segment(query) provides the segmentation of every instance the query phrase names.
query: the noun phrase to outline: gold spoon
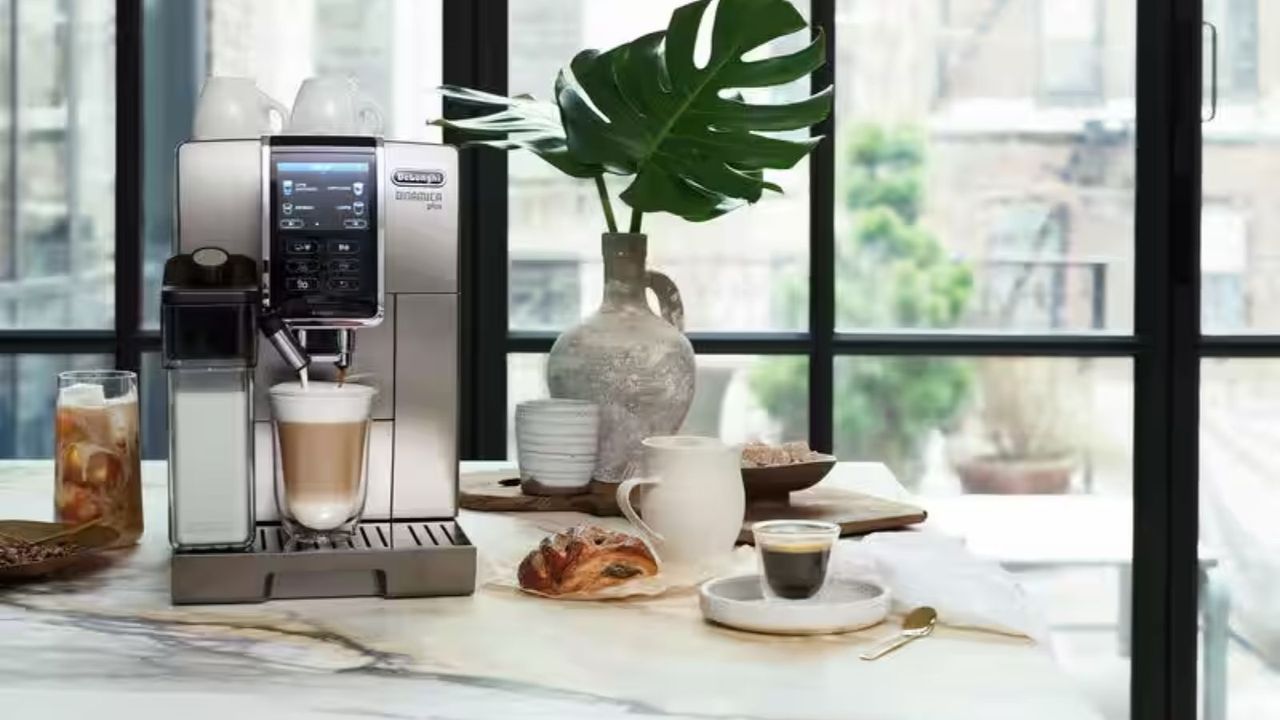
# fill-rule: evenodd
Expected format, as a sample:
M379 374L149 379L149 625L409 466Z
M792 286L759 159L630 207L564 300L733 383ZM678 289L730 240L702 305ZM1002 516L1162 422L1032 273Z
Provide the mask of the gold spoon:
M914 609L903 619L903 628L900 634L887 640L863 653L860 657L864 660L875 660L895 650L912 641L929 635L934 629L937 619L937 612L931 607L924 606Z

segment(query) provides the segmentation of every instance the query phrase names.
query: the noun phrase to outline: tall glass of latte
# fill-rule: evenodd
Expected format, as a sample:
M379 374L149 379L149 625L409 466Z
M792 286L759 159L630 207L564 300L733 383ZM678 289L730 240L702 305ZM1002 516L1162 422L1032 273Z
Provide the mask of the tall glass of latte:
M298 382L281 383L272 387L269 394L273 420L276 501L286 533L294 541L313 541L320 537L343 541L350 536L362 514L366 498L368 443L371 409L376 390L366 385L310 381L305 388Z

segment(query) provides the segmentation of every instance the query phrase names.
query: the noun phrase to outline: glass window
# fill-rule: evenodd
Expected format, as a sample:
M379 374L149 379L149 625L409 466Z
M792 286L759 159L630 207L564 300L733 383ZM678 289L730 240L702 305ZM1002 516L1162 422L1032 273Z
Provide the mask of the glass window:
M442 0L298 0L264 2L260 0L208 0L206 14L194 20L207 47L207 64L193 71L198 77L205 74L250 77L268 95L290 107L303 80L316 75L351 77L379 108L383 118L383 135L389 139L440 141L439 129L427 125L427 119L440 116L441 102L435 90L442 82ZM155 220L149 223L146 259L148 287L145 298L146 324L155 327L158 322L158 289L163 261L170 253L171 194L168 186L159 185L148 190ZM190 115L183 126L174 130L174 144L189 137ZM168 147L156 168L161 173L172 160L172 149ZM158 106L155 112L178 112L167 106ZM175 78L174 83L190 83L188 78ZM174 54L190 48L175 47Z
M1274 210L1280 197L1273 178L1279 151L1273 142L1271 128L1280 117L1280 111L1266 98L1280 86L1268 70L1277 55L1258 52L1280 25L1269 11L1274 5L1253 0L1207 0L1204 17L1218 28L1218 115L1202 126L1203 156L1202 180L1203 202L1201 222L1202 326L1205 333L1272 333L1280 329L1280 284L1275 280L1280 263L1280 246L1274 239L1280 231L1280 218ZM1206 42L1205 67L1206 88L1212 79Z
M53 451L55 402L57 395L57 374L67 370L108 368L113 365L113 357L101 355L67 355L22 354L18 355L0 355L0 458L52 458Z
M1205 21L1213 24L1218 32L1218 61L1217 90L1220 103L1249 102L1256 99L1258 91L1259 55L1258 0L1203 0L1203 16ZM1210 73L1205 72L1205 94L1207 98L1213 79ZM1213 48L1206 46L1205 55L1206 60Z
M1280 507L1279 463L1272 449L1280 435L1280 361L1273 359L1232 359L1207 359L1202 362L1200 430L1200 520L1202 565L1209 566L1209 583L1201 588L1201 607L1211 607L1229 595L1229 621L1224 617L1215 634L1206 629L1201 651L1202 663L1223 663L1226 686L1215 690L1226 693L1231 718L1276 717L1280 710L1280 623L1274 611L1280 567L1277 563L1280 532L1273 518Z
M787 356L739 356L702 354L697 356L695 398L680 433L722 437L726 442L743 442L755 439L771 442L806 439L808 435L808 364L806 358ZM545 378L546 355L538 354L509 354L507 362L508 382L508 457L516 458L516 451L513 421L516 405L524 401L548 396Z
M841 330L973 330L1037 332L1127 331L1132 327L1133 283L1135 2L1079 0L959 0L886 3L875 0L840 0L837 4L836 258L837 322ZM1046 102L1067 90L1083 98L1083 78L1091 78L1091 103Z
M1041 0L1039 29L1041 38L1040 71L1041 92L1047 103L1087 102L1096 100L1101 90L1100 46L1100 0Z
M770 178L784 188L783 194L768 193L757 203L709 223L693 224L665 215L645 216L649 265L669 275L682 290L688 329L726 331L799 330L807 326L808 266L808 164L804 161L791 170L772 173ZM559 330L595 310L600 303L602 283L600 234L606 226L593 183L563 176L537 157L515 152L509 162L510 329L520 330ZM649 2L605 3L589 0L522 0L510 3L509 87L512 94L527 93L548 100L558 71L583 47L606 49L646 32L664 28L672 10L685 0L654 0ZM754 99L778 102L806 96L809 84L803 80ZM809 41L802 33L777 41L777 53L797 49ZM610 183L616 212L625 214L617 195L626 185ZM550 283L530 290L533 274ZM806 13L806 3L795 3Z
M44 2L9 0L0 4L0 126L0 296L0 329L110 328L113 324L114 230L115 50L114 3L86 1Z
M971 550L1010 569L1049 623L1054 657L1098 708L1120 710L1106 717L1127 717L1129 584L1132 544L1133 362L1126 359L1023 357L850 357L835 358L834 448L842 460L886 461L899 479L918 495L934 530L963 538Z

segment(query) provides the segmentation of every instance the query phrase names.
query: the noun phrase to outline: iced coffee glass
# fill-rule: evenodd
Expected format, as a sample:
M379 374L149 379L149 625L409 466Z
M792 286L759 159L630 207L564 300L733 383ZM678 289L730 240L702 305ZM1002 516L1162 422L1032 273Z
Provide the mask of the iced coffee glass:
M342 384L312 381L305 387L295 382L277 384L270 389L274 442L275 494L282 523L291 541L313 541L322 537L341 542L349 537L363 513L367 488L368 441L371 409L376 390L368 386L350 383Z
M65 371L59 374L55 427L55 516L61 522L80 524L96 520L119 532L116 546L135 545L143 531L143 516L141 495L137 379L133 372L112 370Z

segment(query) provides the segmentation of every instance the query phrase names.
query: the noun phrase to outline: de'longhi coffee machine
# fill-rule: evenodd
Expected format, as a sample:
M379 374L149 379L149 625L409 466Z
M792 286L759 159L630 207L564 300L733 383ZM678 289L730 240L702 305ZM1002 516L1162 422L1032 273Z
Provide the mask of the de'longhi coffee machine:
M166 266L162 302L164 356L170 383L170 501L172 596L174 603L251 602L280 598L370 595L391 597L468 594L475 589L475 550L457 523L458 305L457 152L448 146L388 141L373 137L269 136L256 140L190 141L177 148L176 251ZM280 528L271 480L274 458L267 388L297 378L300 371L320 380L351 376L378 389L368 443L368 492L363 522L345 542L291 544Z

